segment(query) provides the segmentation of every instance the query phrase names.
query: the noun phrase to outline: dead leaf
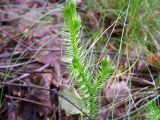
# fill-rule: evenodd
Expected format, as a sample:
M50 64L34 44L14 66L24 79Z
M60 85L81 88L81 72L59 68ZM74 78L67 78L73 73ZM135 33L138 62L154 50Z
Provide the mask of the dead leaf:
M124 104L122 104L118 106L117 106L114 104L123 100L127 97L129 93L129 89L127 85L124 81L120 81L122 82L118 82L114 83L108 87L104 88L103 91L103 96L104 94L106 98L102 97L101 100L101 105L102 109L100 110L99 115L97 119L98 120L105 120L116 119L121 117L125 115L128 109L127 108ZM111 106L113 107L107 107L106 109L106 105Z
M65 110L67 114L71 115L74 114L81 114L81 111L74 106L75 105L84 111L87 111L86 107L84 106L86 106L84 102L75 89L74 86L70 86L70 87L69 89L65 88L63 90L61 94L66 98L73 103L75 104L73 105L66 100L60 97L59 96L59 100L61 108Z
M115 83L114 83L107 88L105 88L103 92L105 93L107 101L110 103L114 102L114 103L126 98L127 97L129 93L129 89L127 85L124 81L119 82Z
M147 55L147 62L154 68L158 71L160 71L160 53L159 52L155 54L151 54Z
M37 55L37 61L39 61L41 63L46 64L50 64L54 65L56 62L60 60L61 53L59 52L52 52L46 55L40 56L38 57Z

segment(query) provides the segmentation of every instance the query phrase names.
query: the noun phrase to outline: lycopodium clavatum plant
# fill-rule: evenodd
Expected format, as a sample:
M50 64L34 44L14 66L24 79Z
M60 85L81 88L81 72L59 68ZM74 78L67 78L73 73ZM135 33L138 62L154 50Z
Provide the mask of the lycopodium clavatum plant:
M81 94L80 94L84 101L87 107L87 114L94 118L96 117L99 105L98 104L98 98L97 98L103 85L107 82L106 81L111 75L114 71L114 67L112 67L109 57L106 57L101 63L98 68L100 68L99 69L96 75L91 72L92 71L90 66L86 63L86 51L81 43L79 35L81 27L81 20L79 16L77 14L76 8L76 4L75 0L71 0L67 2L64 8L64 20L65 18L64 25L64 29L63 27L64 35L65 39L63 43L65 50L65 55L69 60L70 58L70 63L68 66L68 70L73 80L74 79L75 80L79 88Z

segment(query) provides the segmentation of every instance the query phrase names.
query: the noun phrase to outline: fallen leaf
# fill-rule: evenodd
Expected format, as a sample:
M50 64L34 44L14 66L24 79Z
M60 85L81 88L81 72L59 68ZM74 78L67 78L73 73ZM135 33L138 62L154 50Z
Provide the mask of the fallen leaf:
M56 62L60 60L60 55L62 54L58 51L59 52L52 52L46 55L40 56L42 55L37 56L37 61L44 64L50 64L55 65L53 64L58 63Z
M75 105L84 111L88 111L87 110L85 106L85 104L81 97L79 96L77 92L73 86L69 86L71 87L68 89L65 87L61 93L63 96L73 103L75 104L73 105L70 103L66 100L60 97L59 96L59 101L61 108L65 110L67 114L71 115L74 114L81 114L82 112L74 106Z
M108 87L106 88L105 88L104 92L106 96L107 101L110 103L114 102L114 103L119 101L127 97L129 93L129 89L127 85L124 81L122 81L120 82L114 83Z
M151 54L147 55L147 62L154 68L158 71L160 71L160 53L158 52L159 53Z

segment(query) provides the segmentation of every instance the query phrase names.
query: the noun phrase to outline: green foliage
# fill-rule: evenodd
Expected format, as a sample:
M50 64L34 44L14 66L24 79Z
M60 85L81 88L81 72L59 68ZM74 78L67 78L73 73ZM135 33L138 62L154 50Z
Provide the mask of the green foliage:
M97 89L100 89L101 88L103 84L106 79L106 77L110 76L111 72L112 74L114 69L110 64L111 64L109 60L109 57L105 59L101 62L99 72L95 80L95 84Z
M160 104L159 106L160 102L159 104L159 98L155 99L157 100L152 100L152 101L148 103L147 108L147 118L146 116L147 120L159 120L160 118Z
M105 82L108 77L113 73L114 69L111 65L109 58L103 60L99 68L99 72L98 72L97 76L95 76L92 74L91 73L90 66L86 63L86 59L85 54L87 53L86 51L81 44L79 39L78 38L81 25L81 21L79 16L77 14L76 9L76 5L75 0L71 0L71 1L66 3L64 10L65 25L64 23L65 36L66 40L65 40L64 44L66 51L65 55L71 58L70 65L68 65L68 69L73 79L76 80L77 84L78 84L82 95L81 96L84 100L90 115L93 117L95 117L97 113L98 103L97 96L100 91L101 88Z

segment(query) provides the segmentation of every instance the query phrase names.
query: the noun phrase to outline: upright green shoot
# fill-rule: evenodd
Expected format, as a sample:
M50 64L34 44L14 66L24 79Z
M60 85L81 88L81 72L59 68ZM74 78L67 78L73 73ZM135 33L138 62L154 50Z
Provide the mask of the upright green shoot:
M83 46L81 45L79 37L79 33L81 26L81 22L80 18L77 14L76 9L76 4L75 0L71 0L70 2L67 2L65 7L64 8L64 19L65 17L64 30L65 30L64 34L65 40L64 42L65 52L66 50L65 55L71 59L70 64L69 66L68 64L68 70L74 80L76 80L76 81L79 86L81 93L81 97L83 98L88 110L88 114L93 117L95 117L97 114L98 106L98 102L97 97L100 90L103 85L108 77L112 74L114 69L113 68L110 63L109 58L103 60L99 68L100 68L98 73L96 77L94 74L91 74L90 66L88 64L87 66L85 55L87 53Z

